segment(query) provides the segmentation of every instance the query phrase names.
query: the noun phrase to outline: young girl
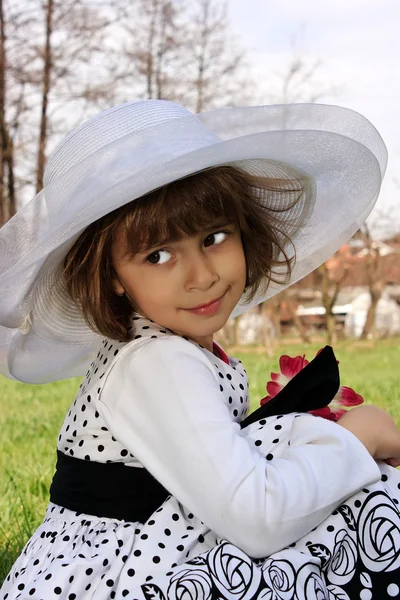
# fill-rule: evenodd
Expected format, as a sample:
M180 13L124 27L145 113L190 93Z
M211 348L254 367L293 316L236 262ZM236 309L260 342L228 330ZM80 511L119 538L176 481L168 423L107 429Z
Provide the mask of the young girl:
M314 269L356 231L376 201L386 162L385 147L376 130L358 114L336 107L304 105L225 109L194 115L177 105L162 101L132 102L104 112L70 134L48 160L44 190L1 230L0 313L3 374L27 382L45 382L87 373L62 427L58 441L57 466L45 519L26 546L3 585L0 599L179 599L305 599L392 598L400 596L400 476L393 466L400 464L400 435L389 415L373 407L356 407L335 423L305 413L273 414L241 428L249 409L247 376L241 362L227 356L212 338L230 317L274 294Z

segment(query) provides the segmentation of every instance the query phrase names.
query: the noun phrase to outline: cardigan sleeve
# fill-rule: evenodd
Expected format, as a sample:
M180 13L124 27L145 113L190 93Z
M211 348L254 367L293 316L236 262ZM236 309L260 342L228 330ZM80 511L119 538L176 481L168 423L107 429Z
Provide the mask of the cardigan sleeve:
M347 430L334 423L308 415L286 415L283 419L291 419L290 442L276 459L267 462L264 448L262 454L231 417L212 365L199 348L179 337L149 340L141 345L127 346L108 373L98 406L111 432L162 484L165 488L218 535L236 545L252 557L265 557L300 538L328 517L333 510L356 491L380 479L379 468L360 441ZM262 427L258 434L262 438Z

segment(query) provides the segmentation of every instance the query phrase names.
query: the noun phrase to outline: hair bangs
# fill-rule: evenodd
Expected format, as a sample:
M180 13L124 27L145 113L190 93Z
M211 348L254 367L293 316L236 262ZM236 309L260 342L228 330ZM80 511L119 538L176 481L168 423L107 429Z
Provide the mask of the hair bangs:
M228 192L221 177L211 177L213 171L200 173L182 180L175 181L168 185L130 203L130 209L122 223L127 252L132 255L165 245L184 237L189 237L208 230L228 224L238 224L241 219L238 213L237 197ZM217 180L212 182L209 178Z

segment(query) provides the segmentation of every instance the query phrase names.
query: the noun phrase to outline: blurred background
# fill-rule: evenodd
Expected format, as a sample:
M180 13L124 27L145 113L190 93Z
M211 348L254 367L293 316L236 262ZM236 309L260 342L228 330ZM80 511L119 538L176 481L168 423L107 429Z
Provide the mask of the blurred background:
M6 221L42 187L46 157L68 131L101 109L136 98L161 98L177 101L197 112L228 105L298 102L322 102L347 106L367 116L380 131L389 149L389 167L378 205L365 225L348 244L310 277L226 327L219 338L229 345L263 344L270 354L282 335L306 342L325 331L328 343L344 337L374 338L400 334L400 271L398 258L400 242L400 214L398 198L400 191L400 139L399 132L400 78L398 74L400 4L395 0L302 0L245 0L38 0L0 0L1 29L0 34L0 224Z

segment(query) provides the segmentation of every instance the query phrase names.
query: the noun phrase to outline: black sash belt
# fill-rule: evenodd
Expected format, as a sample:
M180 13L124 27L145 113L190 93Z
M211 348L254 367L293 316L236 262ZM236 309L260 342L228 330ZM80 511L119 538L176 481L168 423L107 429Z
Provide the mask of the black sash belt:
M100 517L106 517L133 522L137 521L144 523L154 511L158 509L169 495L168 491L144 468L126 466L122 463L102 463L77 459L57 451L57 461L56 470L50 489L50 500L56 504L77 512Z
M56 504L77 512L100 517L105 517L132 522L144 522L157 510L170 494L145 468L129 467L120 462L101 463L73 458L57 450L58 459L55 473L50 490L50 500ZM240 424L243 428L258 420L274 415L296 412L306 412L327 406L335 395L339 387L339 374L336 360L332 348L326 346L322 352L294 377L279 394L255 411Z

